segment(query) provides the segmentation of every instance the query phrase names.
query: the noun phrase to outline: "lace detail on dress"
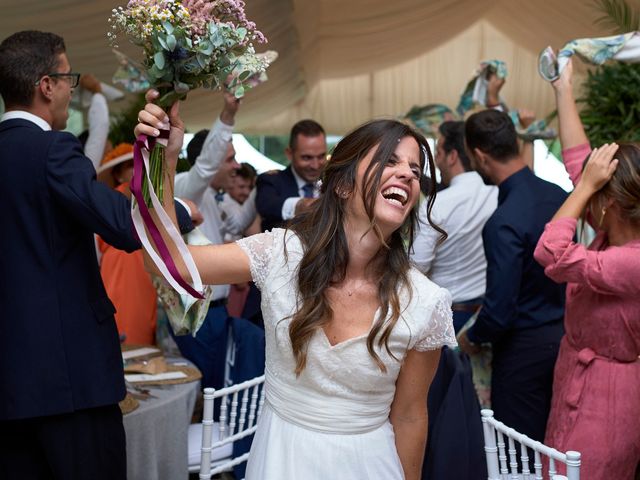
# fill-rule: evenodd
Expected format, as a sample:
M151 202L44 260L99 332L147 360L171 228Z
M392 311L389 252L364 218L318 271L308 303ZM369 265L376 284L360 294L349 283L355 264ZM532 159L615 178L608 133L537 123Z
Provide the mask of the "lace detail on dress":
M267 276L269 272L271 263L273 256L274 247L277 242L276 237L283 238L285 230L281 229L274 229L271 231L254 235L236 241L237 245L243 250L250 260L250 269L253 280L259 289L262 290Z
M437 349L445 345L452 347L456 347L457 343L453 326L453 322L451 306L451 297L447 290L440 289L434 304L425 310L430 312L430 317L426 323L426 328L420 334L420 336L413 348L420 352Z

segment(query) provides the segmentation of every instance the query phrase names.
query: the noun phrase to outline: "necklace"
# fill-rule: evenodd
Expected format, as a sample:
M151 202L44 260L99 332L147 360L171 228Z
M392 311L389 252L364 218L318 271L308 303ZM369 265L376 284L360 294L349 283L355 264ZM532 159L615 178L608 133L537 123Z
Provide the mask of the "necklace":
M347 293L350 297L357 291L365 284L366 284L366 281L363 282L361 282L358 286L357 284L354 288L350 289L345 286L345 289Z

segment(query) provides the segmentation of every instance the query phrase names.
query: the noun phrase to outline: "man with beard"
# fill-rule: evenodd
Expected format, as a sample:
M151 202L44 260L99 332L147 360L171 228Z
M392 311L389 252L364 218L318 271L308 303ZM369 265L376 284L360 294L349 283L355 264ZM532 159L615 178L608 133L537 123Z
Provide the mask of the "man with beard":
M289 145L285 151L290 163L284 170L267 172L258 177L256 185L256 208L262 219L262 231L268 231L275 227L279 227L299 213L305 210L319 196L320 178L326 160L327 152L326 136L323 127L312 119L298 121L292 128L290 134Z
M483 227L483 241L487 264L487 286L481 310L474 325L459 339L460 347L468 353L476 352L479 344L492 343L493 351L491 404L497 419L536 440L543 441L550 405L553 370L563 329L565 286L557 284L545 276L543 268L533 259L533 252L545 226L566 198L567 194L557 186L539 178L528 168L519 151L515 127L507 114L494 110L487 110L472 115L465 123L466 146L473 167L489 182L499 186L498 207Z
M455 331L458 332L475 311L480 308L486 285L486 261L482 244L482 228L497 206L497 187L485 185L479 174L471 169L470 159L465 151L464 136L464 121L447 121L440 125L436 149L435 162L441 174L441 182L446 188L438 194L431 212L432 220L449 234L444 244L438 244L439 232L429 226L426 220L426 201L420 208L420 229L415 238L411 258L418 268L436 283L450 291L453 301L452 307Z

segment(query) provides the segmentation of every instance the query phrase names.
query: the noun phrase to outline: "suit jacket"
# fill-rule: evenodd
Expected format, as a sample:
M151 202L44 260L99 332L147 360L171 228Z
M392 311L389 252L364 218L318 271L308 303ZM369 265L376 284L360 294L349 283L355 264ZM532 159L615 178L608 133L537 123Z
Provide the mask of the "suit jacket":
M439 365L428 393L428 437L422 473L422 480L483 480L487 478L483 431L479 404L473 382L470 361L466 354L445 347L442 350Z
M292 171L292 167L290 165L282 171L264 173L258 176L256 187L256 208L262 219L262 231L270 230L275 227L280 227L284 222L282 215L282 208L284 203L287 198L300 196L298 185Z
M121 352L114 317L115 309L105 293L96 258L93 232L98 233L104 240L120 249L132 251L140 247L133 233L129 202L122 194L96 181L93 163L83 154L80 142L69 133L43 130L31 122L19 118L0 122L0 164L4 168L0 180L0 359L0 420L27 418L71 412L76 410L118 403L125 395Z

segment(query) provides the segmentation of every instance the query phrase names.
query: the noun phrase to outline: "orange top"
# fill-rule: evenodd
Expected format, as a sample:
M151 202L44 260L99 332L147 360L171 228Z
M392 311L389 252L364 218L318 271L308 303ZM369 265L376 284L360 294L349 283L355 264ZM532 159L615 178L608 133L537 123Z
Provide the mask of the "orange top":
M116 249L98 237L98 247L102 255L100 268L103 281L108 295L117 310L115 317L119 334L125 334L125 344L143 344L148 345L155 344L155 331L157 315L157 296L149 275L144 268L143 257L141 250L130 253ZM128 184L122 184L115 189L123 193L128 188Z

